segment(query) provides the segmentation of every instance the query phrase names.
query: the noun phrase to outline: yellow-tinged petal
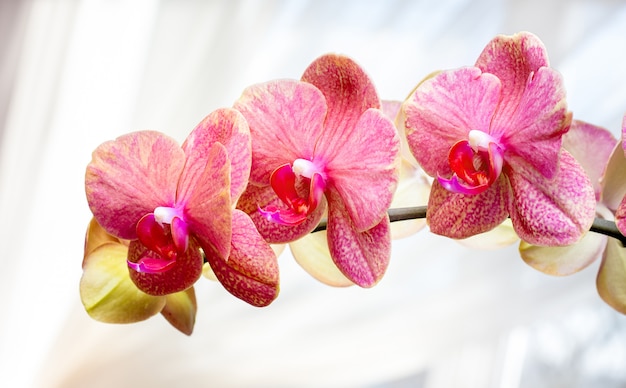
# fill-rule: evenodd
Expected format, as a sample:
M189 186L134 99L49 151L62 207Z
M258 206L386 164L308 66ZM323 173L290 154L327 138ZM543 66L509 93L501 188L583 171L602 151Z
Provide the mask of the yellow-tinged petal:
M313 277L321 282L331 286L340 287L350 286L354 284L339 270L332 260L328 246L327 239L327 231L321 231L319 232L311 233L289 244L291 252L299 265Z
M158 313L165 305L165 297L157 297L148 295L139 290L131 280L129 274L126 260L128 247L120 243L110 242L99 246L87 255L83 263L83 275L80 281L80 293L82 302L88 314L96 320L109 323L128 323L142 321Z
M579 271L587 267L601 255L606 245L607 237L597 233L586 233L584 237L577 243L572 245L559 247L545 247L533 245L523 241L520 244L519 249L522 259L530 266L542 272L550 275L563 276L570 275Z
M603 176L600 180L602 188L602 201L611 211L616 211L626 193L626 157L623 150L622 142L619 142L614 149L609 159Z
M510 219L507 219L492 230L476 235L463 239L457 240L460 244L470 248L479 249L498 249L510 245L519 241L519 237L514 230Z
M183 333L187 335L191 335L194 327L196 314L197 310L197 306L194 288L192 287L187 290L171 294L165 296L166 302L164 307L161 312L164 317L170 324Z
M616 310L626 315L626 250L618 240L612 238L608 240L606 248L597 278L597 285L598 293L604 301Z
M86 258L89 253L90 253L98 247L106 243L113 242L121 242L121 240L113 236L106 232L102 227L93 216L88 226L85 238L84 259Z

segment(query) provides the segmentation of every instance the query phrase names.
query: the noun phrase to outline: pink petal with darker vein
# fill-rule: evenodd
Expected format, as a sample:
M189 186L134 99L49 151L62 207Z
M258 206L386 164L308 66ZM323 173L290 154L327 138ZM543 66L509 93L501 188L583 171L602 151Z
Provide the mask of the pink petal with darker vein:
M111 234L124 239L136 239L135 226L141 217L154 211L157 206L170 206L174 204L176 196L176 186L185 162L185 154L173 138L154 131L142 131L128 134L102 144L93 152L92 160L87 167L85 177L86 196L91 210L98 222Z

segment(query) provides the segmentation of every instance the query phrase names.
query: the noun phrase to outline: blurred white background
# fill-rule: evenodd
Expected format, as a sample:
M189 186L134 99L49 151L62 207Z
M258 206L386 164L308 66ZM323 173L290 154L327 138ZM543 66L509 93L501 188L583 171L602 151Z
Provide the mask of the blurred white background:
M287 252L280 257L282 286L279 298L267 309L255 309L229 295L218 284L202 280L197 288L199 310L194 333L186 338L159 316L135 325L110 325L92 321L83 310L78 293L84 232L90 216L84 194L84 170L96 145L132 130L155 129L181 140L210 110L231 105L247 85L276 78L298 78L310 62L327 51L347 54L361 64L372 77L382 98L402 100L418 81L433 70L472 64L486 43L496 34L528 30L538 35L547 47L552 65L564 75L570 108L576 117L606 127L618 136L626 102L626 6L621 1L595 0L438 0L271 1L97 0L1 0L0 11L0 387L220 387L224 386L441 387L626 387L626 318L606 306L595 293L596 264L568 278L553 278L529 268L519 257L516 246L489 252L471 249L425 231L393 244L393 260L383 281L373 289L333 289L322 285L302 271Z

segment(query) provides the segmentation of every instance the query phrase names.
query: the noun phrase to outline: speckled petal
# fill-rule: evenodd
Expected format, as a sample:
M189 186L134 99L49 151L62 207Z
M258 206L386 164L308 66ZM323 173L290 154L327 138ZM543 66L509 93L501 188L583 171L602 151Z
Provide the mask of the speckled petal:
M605 302L620 313L626 314L626 250L617 239L608 239L607 245L599 271L596 282L598 293Z
M597 200L600 200L601 187L600 180L608 162L610 156L618 142L609 130L578 120L574 120L569 130L563 137L563 147L577 160L588 176L594 188Z
M557 246L551 247L533 245L523 241L520 244L519 249L522 259L530 266L544 273L551 275L564 276L573 274L587 267L599 257L604 251L607 241L607 237L597 233L586 233L584 237L578 243L561 247Z
M169 294L185 290L192 286L202 274L203 258L199 244L193 236L190 236L188 250L183 254L179 254L174 265L167 271L156 273L148 273L138 272L129 267L130 277L137 287L148 294L157 296ZM129 244L128 261L132 263L137 263L145 255L158 255L144 246L138 240L134 240Z
M213 143L219 142L225 146L231 164L230 179L231 202L235 203L247 186L251 165L251 138L249 128L246 120L238 111L230 108L223 108L214 111L204 118L189 135L182 146L188 158L188 163L193 163L201 167L206 164L206 158Z
M336 287L344 287L354 285L336 266L331 257L328 246L326 230L318 232L311 233L289 244L290 249L297 263L310 275L324 284Z
M509 211L515 230L522 240L535 245L558 246L573 244L579 240L589 229L595 217L596 200L593 188L583 169L567 151L561 149L560 158L560 167L553 179L547 179L537 171L519 159L506 173L509 178L513 192L513 200Z
M228 257L230 248L231 230L230 173L230 162L227 149L220 143L213 143L208 150L196 149L188 154L189 159L181 178L179 185L179 201L185 204L185 215L189 230L196 237L203 248L209 250L208 245L212 245L224 258Z
M383 276L389 263L391 252L391 239L389 217L385 216L379 223L369 230L358 232L352 223L347 210L339 196L334 190L329 190L328 195L329 204L327 237L332 259L341 272L350 280L361 287L373 287Z
M187 290L171 294L165 296L166 302L164 307L161 312L165 319L174 327L186 335L191 335L193 331L196 316L197 306L194 287L187 289Z
M491 230L467 238L458 240L460 244L469 248L487 250L499 249L511 245L520 241L519 237L515 232L509 217L500 224Z
M83 274L80 281L80 292L81 300L88 314L96 320L109 323L130 323L144 320L158 313L164 306L166 302L164 297L152 296L141 291L131 280L126 262L128 247L120 243L108 242L94 249L86 256L83 266Z
M439 173L443 176L452 175L448 162L448 151L458 140L467 140L470 130L480 130L488 134L492 117L500 98L500 81L492 74L484 74L477 68L462 68L442 72L431 78L424 81L403 104L402 111L405 118L404 125L409 146L413 155L426 172L433 177Z
M398 177L397 169L400 161L400 145L399 138L393 124L380 110L371 109L364 112L353 128L346 128L342 134L343 144L336 154L328 156L326 168L328 176L328 184L336 189L343 201L355 228L360 232L371 228L380 222L389 207L397 185Z
M233 210L233 233L231 254L227 261L222 259L213 252L206 252L207 259L217 279L221 282L225 289L235 296L254 306L261 307L269 305L278 295L279 289L279 273L276 255L270 246L263 239L248 216L239 210Z
M284 243L290 242L298 239L312 231L318 225L326 210L326 200L323 198L315 210L307 216L306 220L297 225L282 225L268 220L258 209L270 206L280 208L284 208L285 204L279 199L271 186L258 186L250 184L238 202L237 208L248 214L253 221L261 235L271 244Z
M433 183L430 195L427 213L427 219L432 232L446 237L462 239L488 231L502 223L508 216L507 210L510 199L510 190L505 176L501 175L499 179L484 192L474 195L467 195L450 192L442 187L436 179Z
M85 177L86 196L91 210L98 222L110 233L121 239L136 239L135 225L143 215L153 212L157 206L172 206L175 200L177 183L185 161L185 154L176 141L165 135L152 131L141 131L123 135L115 140L103 143L92 153L92 160L87 167Z
M252 138L252 165L250 179L252 183L265 185L269 183L269 177L274 169L286 163L290 163L299 158L311 160L317 140L322 132L322 128L327 110L326 102L321 92L312 85L294 80L278 80L251 86L245 89L241 97L235 102L234 107L242 113L249 125Z

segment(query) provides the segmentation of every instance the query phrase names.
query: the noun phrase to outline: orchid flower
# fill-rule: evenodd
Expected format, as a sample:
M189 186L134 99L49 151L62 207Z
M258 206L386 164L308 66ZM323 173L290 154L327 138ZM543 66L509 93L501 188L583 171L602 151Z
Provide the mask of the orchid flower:
M102 144L94 151L92 160L87 168L85 181L87 200L97 222L110 234L120 239L130 240L127 263L132 281L145 293L158 296L184 291L193 285L201 275L205 259L228 291L249 303L259 306L267 305L276 297L278 290L278 271L275 254L257 231L249 217L242 212L234 209L234 205L246 186L251 162L250 132L246 122L239 112L232 109L222 109L211 113L193 130L181 147L170 137L154 131L141 131L128 134Z
M337 267L333 261L327 243L327 232L323 230L314 233L310 233L293 242L289 243L289 248L297 263L314 278L327 285L338 287L344 287L354 285ZM399 170L399 181L390 206L392 208L423 206L427 205L430 188L430 180L417 163L408 149L403 131L399 133L401 144L401 158ZM391 223L391 240L404 238L416 233L425 227L425 219L414 219ZM395 120L400 110L401 101L382 100L380 105L383 112L390 120ZM401 128L396 125L396 129Z
M149 295L140 290L131 280L127 265L128 241L119 239L109 234L92 218L85 239L85 253L83 261L83 273L80 283L80 292L81 300L88 314L93 318L99 321L109 323L130 323L137 322L147 319L160 312L172 326L187 335L191 335L194 326L197 307L194 288L190 287L186 290L162 296Z
M577 161L561 147L561 138L570 126L571 114L567 112L564 91L560 75L548 65L546 50L538 38L528 32L510 36L498 36L489 43L480 55L474 67L443 71L424 81L403 104L407 137L412 153L427 173L435 178L430 194L427 217L431 232L454 238L466 238L492 229L510 217L514 230L521 239L537 245L566 245L578 241L591 225L594 218L595 198L590 181Z
M328 218L327 242L334 263L345 276L357 285L368 287L377 283L385 272L390 256L390 227L387 213L398 179L397 166L399 162L399 139L393 124L380 110L380 101L371 80L357 64L350 59L339 55L325 55L314 61L305 71L301 80L278 80L248 87L234 106L248 120L252 137L252 166L248 188L239 201L238 207L249 214L263 237L270 243L284 243L296 240L313 230L327 210Z
M604 301L618 311L626 314L626 251L620 241L598 233L588 233L577 244L561 247L545 247L532 245L522 241L520 245L520 253L525 262L540 271L550 275L564 276L572 274L586 268L598 258L602 257L596 283L598 291ZM626 160L622 144L617 141L610 132L605 129L575 120L570 130L563 138L563 146L580 162L591 179L597 199L596 216L610 221L614 220L616 212L626 192Z

